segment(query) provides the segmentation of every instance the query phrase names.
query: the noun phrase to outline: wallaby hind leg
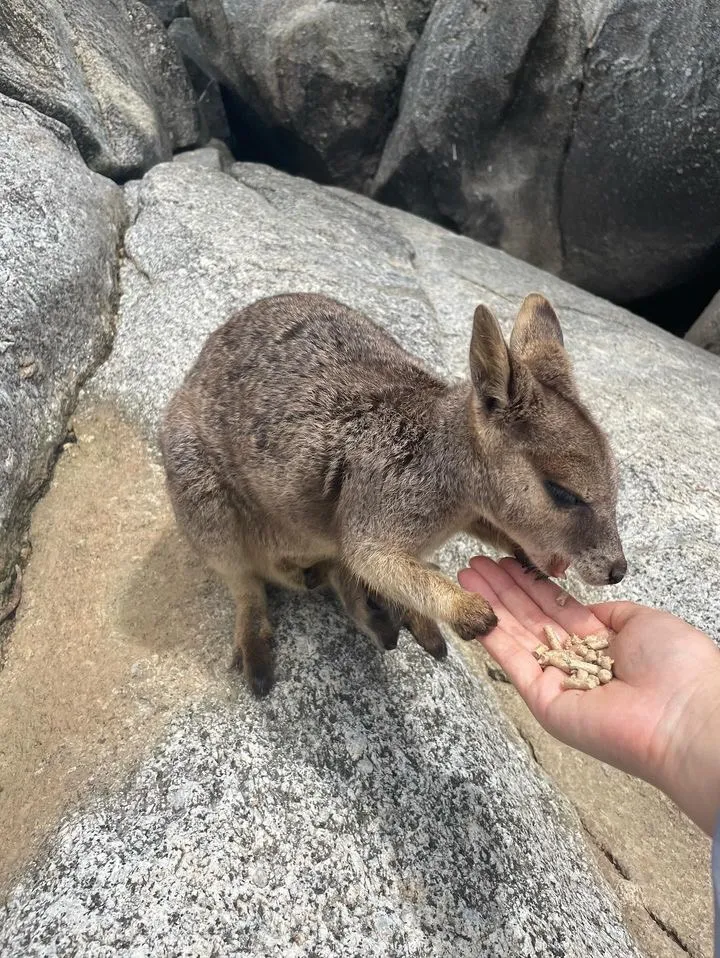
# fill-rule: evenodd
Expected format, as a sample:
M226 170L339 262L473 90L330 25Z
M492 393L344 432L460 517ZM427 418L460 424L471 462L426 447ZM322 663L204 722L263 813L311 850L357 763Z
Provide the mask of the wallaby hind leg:
M248 681L256 695L264 695L270 690L273 678L270 625L267 616L264 586L254 574L244 548L244 540L251 522L250 513L242 513L243 505L239 495L231 496L227 487L219 478L207 456L204 445L195 432L192 411L181 393L171 402L161 435L161 443L167 478L167 487L178 523L191 543L209 566L225 580L236 604L235 663L242 664Z
M272 646L272 631L267 615L266 595L264 586L260 581L250 574L224 568L220 564L212 563L228 584L236 605L235 646L232 665L243 671L246 679L254 694L260 697L267 695L272 686L274 676Z

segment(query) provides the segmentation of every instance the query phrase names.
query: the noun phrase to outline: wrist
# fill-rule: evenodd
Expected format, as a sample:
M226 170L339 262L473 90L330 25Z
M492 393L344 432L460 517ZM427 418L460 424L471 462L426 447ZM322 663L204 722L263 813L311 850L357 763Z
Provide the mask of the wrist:
M714 833L720 813L720 669L718 669L687 697L687 701L672 730L665 756L661 764L656 784L704 831L710 835Z

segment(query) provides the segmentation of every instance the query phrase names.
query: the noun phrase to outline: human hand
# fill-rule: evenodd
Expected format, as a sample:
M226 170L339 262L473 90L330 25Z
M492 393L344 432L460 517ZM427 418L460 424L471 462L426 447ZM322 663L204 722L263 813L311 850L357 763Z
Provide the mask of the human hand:
M610 602L586 607L569 597L564 607L555 602L561 589L551 581L537 581L514 560L504 559L497 563L485 557L477 557L457 576L463 588L485 596L498 617L498 625L481 643L502 667L540 724L558 739L605 762L644 779L662 789L710 834L720 807L720 652L708 637L673 615L628 602ZM607 652L615 659L614 680L589 692L562 689L563 673L552 667L542 670L531 652L545 639L542 626L552 624L562 638L571 633L584 636L608 627L616 633Z

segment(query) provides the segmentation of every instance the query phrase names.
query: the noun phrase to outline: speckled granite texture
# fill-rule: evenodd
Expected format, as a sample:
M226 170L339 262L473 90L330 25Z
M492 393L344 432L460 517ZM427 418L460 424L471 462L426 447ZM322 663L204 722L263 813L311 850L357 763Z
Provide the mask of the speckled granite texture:
M268 701L252 702L243 688L236 704L201 705L175 722L167 738L120 793L73 818L64 827L46 863L15 892L0 932L0 952L5 956L199 956L451 956L455 958L545 956L635 956L607 890L587 862L583 841L549 784L538 775L523 746L512 744L492 698L470 677L456 655L440 666L406 638L396 654L381 655L327 601L313 596L305 600L281 598L275 603L279 665L278 684Z

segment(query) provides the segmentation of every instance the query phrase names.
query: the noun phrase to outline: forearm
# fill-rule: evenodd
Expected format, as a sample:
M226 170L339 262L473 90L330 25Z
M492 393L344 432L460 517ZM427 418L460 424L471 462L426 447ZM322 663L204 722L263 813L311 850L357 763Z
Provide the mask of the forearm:
M346 545L342 557L346 567L372 590L404 608L430 619L446 622L463 638L469 640L486 633L498 623L490 606L481 596L466 592L439 572L435 572L420 560L388 544L366 542L353 545Z
M707 835L714 835L720 814L720 674L717 680L709 684L703 692L694 697L681 731L675 736L676 746L670 750L657 784Z

